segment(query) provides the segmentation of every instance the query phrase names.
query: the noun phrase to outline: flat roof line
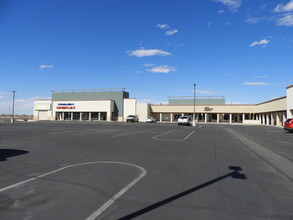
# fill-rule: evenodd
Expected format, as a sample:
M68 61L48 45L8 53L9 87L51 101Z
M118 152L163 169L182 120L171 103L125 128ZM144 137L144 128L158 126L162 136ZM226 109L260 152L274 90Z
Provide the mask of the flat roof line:
M281 97L270 100L256 104L257 105L259 105L271 102L279 100L286 98L286 96L282 96L284 97Z
M76 89L60 90L52 90L51 89L52 93L58 92L57 93L70 92L83 91L81 92L90 91L94 92L97 91L107 91L120 90L122 91L126 89L124 88L97 88L95 89Z

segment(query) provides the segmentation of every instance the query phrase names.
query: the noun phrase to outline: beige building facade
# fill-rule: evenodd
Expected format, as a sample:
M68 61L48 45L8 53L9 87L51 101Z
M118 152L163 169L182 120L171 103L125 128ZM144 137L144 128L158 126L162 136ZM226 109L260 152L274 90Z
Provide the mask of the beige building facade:
M293 85L286 87L286 96L278 98L257 104L213 104L213 102L203 102L206 104L177 104L155 105L147 103L140 103L134 98L129 98L127 92L119 93L113 96L115 100L110 99L73 100L62 100L63 94L59 95L59 100L34 100L34 120L71 120L126 121L127 115L139 115L139 121L144 122L147 118L154 117L159 122L165 122L176 123L178 118L183 115L188 115L191 119L195 119L199 123L226 123L261 124L268 125L283 126L286 119L293 117ZM92 94L78 94L77 99L84 96L91 98ZM114 117L118 108L120 117ZM105 96L103 93L95 94L101 97ZM66 97L74 97L74 94L70 94ZM112 94L108 92L107 97ZM117 102L120 105L117 109ZM180 103L186 103L186 100ZM197 102L201 100L197 99Z

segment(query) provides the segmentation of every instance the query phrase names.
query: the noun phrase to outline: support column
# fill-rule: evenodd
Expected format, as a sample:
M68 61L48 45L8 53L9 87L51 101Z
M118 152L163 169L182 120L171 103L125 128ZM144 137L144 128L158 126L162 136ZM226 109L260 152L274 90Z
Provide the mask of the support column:
M162 113L160 113L160 122L162 122Z
M271 125L274 125L274 113L271 113Z
M173 113L170 113L170 121L173 122Z
M266 123L267 125L271 124L269 122L269 114L266 114L266 121L267 119Z
M207 123L208 114L206 112L205 115L205 123Z
M286 117L283 111L282 115L283 119L282 127L283 126L285 121L286 121Z
M82 113L80 111L80 121L82 121Z
M262 113L262 124L265 124L265 114Z
M91 121L91 112L89 112L89 121Z
M230 112L229 117L229 122L231 125L232 121L232 114Z
M244 122L245 118L245 114L242 114L242 124Z
M65 114L66 113L62 112L62 120L64 121Z
M98 121L101 121L101 113L99 111L98 116Z
M217 113L217 123L219 123L219 113Z
M276 113L276 125L279 126L280 126L280 113Z
M71 112L71 121L73 121L73 112Z

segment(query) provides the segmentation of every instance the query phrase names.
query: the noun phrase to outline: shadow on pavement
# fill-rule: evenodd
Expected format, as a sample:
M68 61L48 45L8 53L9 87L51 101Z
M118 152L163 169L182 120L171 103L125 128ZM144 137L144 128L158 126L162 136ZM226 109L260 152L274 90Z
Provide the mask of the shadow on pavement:
M12 149L0 149L0 161L6 161L7 159L8 158L21 155L29 153L29 151L22 150Z
M247 179L245 175L238 172L242 170L241 167L233 166L229 166L229 169L233 171L231 172L219 177L197 186L180 193L172 196L159 202L158 202L147 207L137 211L121 218L118 219L121 220L126 220L135 218L144 214L160 207L176 200L194 192L202 189L208 186L224 179L230 177L237 179Z

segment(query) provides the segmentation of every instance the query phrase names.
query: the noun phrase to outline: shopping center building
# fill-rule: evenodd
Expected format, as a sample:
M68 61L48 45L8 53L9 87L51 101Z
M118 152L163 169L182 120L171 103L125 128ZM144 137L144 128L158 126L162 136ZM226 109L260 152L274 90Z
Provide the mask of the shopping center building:
M129 94L124 88L69 90L53 90L51 99L47 100L34 100L34 120L49 120L110 121L126 121L127 115L138 115L139 121L143 122L148 118L152 117L156 118L158 122L176 122L179 116L184 115L188 115L200 123L230 123L261 124L282 126L285 120L293 117L293 85L286 87L286 96L256 104L225 104L225 96L220 96L170 97L168 104L155 105L147 103L140 103L134 98L129 98Z

